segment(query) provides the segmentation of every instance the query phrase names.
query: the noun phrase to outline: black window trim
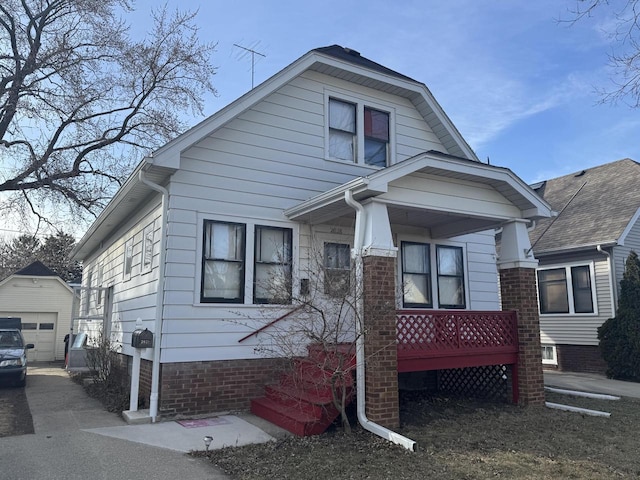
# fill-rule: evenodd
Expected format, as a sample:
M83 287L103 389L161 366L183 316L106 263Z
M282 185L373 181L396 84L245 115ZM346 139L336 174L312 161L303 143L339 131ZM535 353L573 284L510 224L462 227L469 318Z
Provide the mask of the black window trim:
M201 254L201 272L200 303L244 304L245 300L246 251L247 231L247 225L242 223L216 220L212 219L205 219L203 222L202 249ZM206 273L205 265L207 260L213 260L205 258L207 235L207 224L219 224L232 225L242 227L243 231L242 250L242 262L238 261L222 260L231 263L242 263L240 275L240 280L239 297L232 298L216 297L204 297L204 285Z
M257 275L256 274L258 264L269 265L279 265L283 263L272 262L258 261L258 232L264 229L279 230L285 233L289 245L287 261L283 265L288 265L288 286L289 284L288 300L286 304L291 304L293 294L292 290L293 260L293 230L292 228L269 225L255 224L253 235L254 240L253 279L253 304L260 305L268 305L272 304L277 305L281 305L284 303L273 303L267 298L258 298L256 294L257 281L256 280Z

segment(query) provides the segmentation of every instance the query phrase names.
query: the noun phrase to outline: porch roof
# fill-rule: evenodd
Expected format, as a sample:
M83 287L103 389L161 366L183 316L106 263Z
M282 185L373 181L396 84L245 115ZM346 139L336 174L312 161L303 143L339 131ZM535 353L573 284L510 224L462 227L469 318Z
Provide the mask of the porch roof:
M387 204L390 223L429 228L434 237L447 237L495 228L505 222L516 218L533 220L552 216L553 212L549 204L541 198L524 182L507 168L493 166L435 151L430 151L418 155L364 177L359 177L290 208L284 212L289 219L310 223L344 222L353 220L354 211L345 203L345 191L351 191L355 200L359 202L379 201ZM441 182L440 189L434 182Z

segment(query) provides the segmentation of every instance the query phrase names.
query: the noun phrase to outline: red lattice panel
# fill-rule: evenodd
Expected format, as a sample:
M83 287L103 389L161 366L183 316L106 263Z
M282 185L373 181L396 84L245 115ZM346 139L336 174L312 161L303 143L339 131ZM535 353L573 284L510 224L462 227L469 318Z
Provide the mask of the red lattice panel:
M397 312L397 340L399 352L419 352L436 356L438 352L445 353L485 350L502 351L517 349L517 334L515 313L507 311L490 312L484 311L430 310L402 310Z
M509 388L510 382L508 376L508 367L504 365L492 365L488 366L443 370L439 371L438 390L442 392L475 398L489 399L503 401L508 401L509 397Z

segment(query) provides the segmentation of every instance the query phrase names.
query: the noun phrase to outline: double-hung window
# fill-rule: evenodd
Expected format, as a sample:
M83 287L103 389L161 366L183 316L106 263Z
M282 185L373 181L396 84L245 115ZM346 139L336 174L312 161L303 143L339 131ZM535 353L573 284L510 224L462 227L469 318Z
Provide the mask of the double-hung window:
M431 290L430 255L430 245L425 243L401 242L402 265L403 307L419 307L428 308L433 306Z
M461 247L445 246L437 245L437 264L438 300L440 308L465 308L465 303L463 253Z
M361 103L356 103L330 98L328 102L328 154L329 158L380 167L389 166L390 148L390 113Z
M355 146L356 138L356 106L353 104L332 99L329 99L329 153L330 157L342 160L355 161L355 156L356 150Z
M205 221L204 230L201 302L242 303L244 299L245 251L245 238L246 226L241 224L213 221Z
M133 261L133 238L129 238L125 243L124 249L123 268L123 272L124 280L130 280L131 276Z
M594 313L594 306L592 284L592 273L589 265L579 265L554 268L541 269L537 271L540 314L567 314Z
M403 294L403 307L408 308L433 308L435 303L434 298L437 298L437 308L465 308L466 304L463 252L462 247L441 245L436 245L434 253L428 243L408 242L401 242L401 255ZM430 267L433 260L435 267Z
M291 302L292 272L292 229L264 226L255 226L255 257L254 280L254 303L269 303L286 304Z
M143 273L151 271L152 267L153 258L154 236L154 224L152 223L145 227L143 234L143 243L141 265L141 272Z
M387 166L389 135L389 114L384 112L367 107L364 107L364 146L365 164L383 167Z
M336 296L344 295L348 293L350 285L350 274L351 270L350 255L350 244L345 244L328 242L324 244L324 292L329 295Z

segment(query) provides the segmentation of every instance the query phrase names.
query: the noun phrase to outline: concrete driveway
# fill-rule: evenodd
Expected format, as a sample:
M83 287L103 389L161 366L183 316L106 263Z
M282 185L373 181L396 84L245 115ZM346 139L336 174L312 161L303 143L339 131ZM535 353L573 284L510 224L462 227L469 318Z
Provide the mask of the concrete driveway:
M224 479L228 478L205 460L194 458L179 452L89 432L87 429L124 426L123 420L117 415L106 412L98 401L88 397L81 386L74 384L59 364L30 365L26 392L33 419L35 434L0 438L0 480L31 480L35 479L60 480L89 480L93 479L126 480L173 480L181 478L198 480Z
M625 397L640 398L640 383L623 381L610 379L603 375L583 373L566 372L548 371L544 371L544 382L545 386L550 386L559 388L586 392L606 394Z

